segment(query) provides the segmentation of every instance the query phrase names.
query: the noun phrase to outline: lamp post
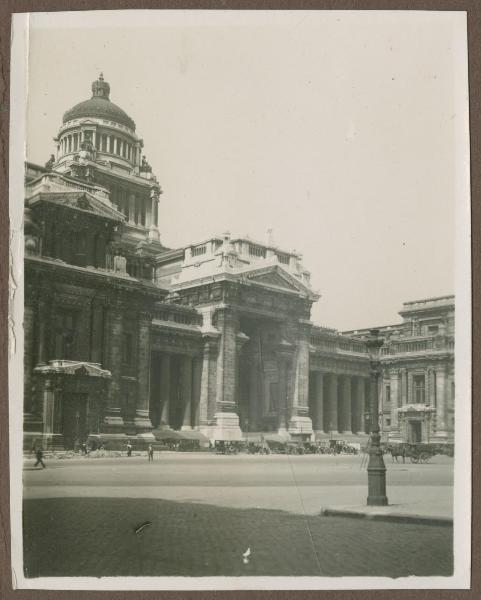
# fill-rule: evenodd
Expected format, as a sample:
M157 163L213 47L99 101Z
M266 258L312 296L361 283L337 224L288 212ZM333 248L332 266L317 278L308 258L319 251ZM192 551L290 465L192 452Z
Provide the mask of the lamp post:
M379 331L374 329L370 331L370 335L366 341L370 360L371 393L370 404L371 442L369 449L369 460L367 469L368 475L368 489L367 506L384 506L388 504L388 500L386 494L386 469L381 449L380 440L379 415L379 380L381 368L380 367L380 350L384 342L379 336Z

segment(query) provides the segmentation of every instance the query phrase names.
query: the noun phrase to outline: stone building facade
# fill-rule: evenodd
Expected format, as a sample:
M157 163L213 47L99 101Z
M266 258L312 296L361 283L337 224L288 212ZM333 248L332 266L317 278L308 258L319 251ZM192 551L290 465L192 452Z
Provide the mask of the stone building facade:
M342 332L314 325L310 319L312 303L319 299L298 254L277 248L269 239L263 243L224 234L176 250L163 247L159 232L159 201L162 190L145 157L133 120L110 100L110 87L102 76L92 84L92 97L67 111L56 139L56 154L42 167L27 162L25 205L25 292L24 425L26 446L40 439L46 447L70 448L94 435L115 447L130 439L141 445L154 439L165 429L198 432L211 439L240 439L245 433L273 432L295 439L333 438L363 441L369 435L370 361L364 341L369 330ZM381 426L384 437L396 441L452 441L454 428L454 300L453 296L404 303L401 324L379 328L385 341L382 351Z

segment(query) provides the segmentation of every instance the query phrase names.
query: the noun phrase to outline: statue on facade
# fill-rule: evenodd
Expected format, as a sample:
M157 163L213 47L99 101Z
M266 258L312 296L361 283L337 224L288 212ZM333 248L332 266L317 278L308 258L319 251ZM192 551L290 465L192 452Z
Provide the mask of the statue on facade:
M53 154L51 154L49 160L45 163L45 167L47 170L48 171L52 171L54 163L55 163L55 158Z

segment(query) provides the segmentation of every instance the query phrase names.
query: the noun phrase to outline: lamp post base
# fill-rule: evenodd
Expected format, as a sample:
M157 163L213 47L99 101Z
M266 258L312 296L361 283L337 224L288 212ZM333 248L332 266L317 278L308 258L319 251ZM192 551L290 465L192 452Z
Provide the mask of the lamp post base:
M384 506L388 505L388 500L386 494L386 469L382 455L378 447L379 454L370 454L369 463L367 468L368 476L368 489L367 506Z

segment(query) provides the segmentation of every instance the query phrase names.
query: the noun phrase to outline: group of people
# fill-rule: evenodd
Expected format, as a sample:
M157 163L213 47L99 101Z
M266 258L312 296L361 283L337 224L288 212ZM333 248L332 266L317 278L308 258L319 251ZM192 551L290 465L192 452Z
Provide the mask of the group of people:
M154 455L154 449L152 444L149 444L147 451L148 458L148 462L153 461ZM127 451L127 456L131 458L132 454L133 447L130 441L131 440L128 440L126 445Z
M34 467L41 465L42 468L47 468L43 459L44 456L43 447L34 440L33 445L32 443L31 453L35 455L36 461ZM153 462L154 454L154 449L152 444L149 444L147 451L148 460ZM127 451L127 456L131 458L133 447L130 440L128 440L126 445ZM82 454L87 455L89 451L86 443L81 443L80 450ZM97 449L103 449L103 444L91 448L92 450Z

